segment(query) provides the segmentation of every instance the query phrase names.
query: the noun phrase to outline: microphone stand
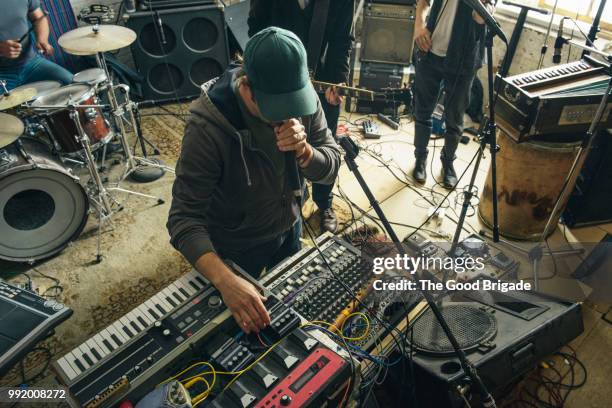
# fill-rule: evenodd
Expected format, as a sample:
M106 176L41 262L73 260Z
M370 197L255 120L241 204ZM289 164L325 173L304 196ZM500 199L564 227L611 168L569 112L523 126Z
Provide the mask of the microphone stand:
M471 199L474 195L473 191L479 167L487 145L490 145L491 163L492 199L493 223L492 229L494 242L499 242L499 225L498 208L496 155L499 149L497 145L496 134L495 110L496 96L502 83L501 76L497 79L497 90L495 84L493 68L493 41L499 30L499 26L496 22L493 30L488 24L485 39L487 62L488 94L489 102L489 116L481 128L479 134L480 142L479 153L476 160L468 188L464 189L464 197L461 211L449 253L452 257L455 255L467 213L470 206ZM506 53L502 66L507 66L508 53ZM505 41L505 36L500 36L501 41ZM485 18L485 25L490 23Z
M467 358L447 323L434 299L430 293L422 289L418 289L432 311L453 348L463 370L466 375L476 387L481 395L482 403L484 407L496 407L494 399L479 376L476 368ZM391 239L400 255L405 256L409 256L379 204L361 173L355 160L358 156L359 148L350 137L345 136L338 139L339 143L345 151L345 160L348 168L354 175L378 217L382 223L385 230ZM413 280L415 279L410 275Z
M594 44L597 38L597 34L600 30L599 28L601 19L606 5L607 0L601 0L596 14L593 20L589 33L587 37L587 45ZM584 48L582 55L583 57L591 52L585 49Z

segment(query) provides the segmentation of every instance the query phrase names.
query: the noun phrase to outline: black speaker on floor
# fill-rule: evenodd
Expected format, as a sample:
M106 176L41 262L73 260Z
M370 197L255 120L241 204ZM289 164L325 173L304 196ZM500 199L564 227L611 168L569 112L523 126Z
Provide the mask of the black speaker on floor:
M566 207L563 217L565 224L570 227L600 224L612 221L612 144L610 140L612 136L609 130L602 130L595 137L593 144L578 178L573 192Z
M580 304L561 301L532 292L502 292L482 290L443 298L439 302L441 312L468 359L477 369L479 375L490 391L497 396L504 393L505 389L535 367L539 361L558 350L583 332L583 324ZM457 408L466 406L458 391L464 391L466 399L474 398L470 403L478 402L478 397L462 369L451 345L432 312L428 309L413 321L411 326L414 330L408 332L407 341L412 343L415 394L419 407L440 407ZM406 392L405 374L398 368L390 371L386 385L395 393Z
M204 6L187 7L130 13L127 18L126 25L137 33L137 39L131 47L136 68L144 76L143 93L145 99L164 100L183 99L199 95L201 84L221 74L229 62L229 57L226 26L223 7L219 5L202 5Z
M364 10L362 41L361 61L410 65L412 54L416 10L414 6L390 4L367 4Z

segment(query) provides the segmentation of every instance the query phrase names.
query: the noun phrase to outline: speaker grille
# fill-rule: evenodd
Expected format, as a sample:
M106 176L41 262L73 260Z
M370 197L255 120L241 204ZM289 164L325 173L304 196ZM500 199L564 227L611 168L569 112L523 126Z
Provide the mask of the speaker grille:
M477 306L469 304L442 305L441 312L462 349L466 351L476 348L492 339L497 334L497 326L495 317L490 313ZM453 348L432 311L430 309L422 314L414 324L413 346L419 351L429 354L440 355L455 353Z
M218 76L223 72L223 68L216 60L209 58L203 58L198 60L191 66L190 73L190 78L193 84L198 87L204 83L211 78Z
M219 34L217 28L209 19L203 18L194 18L186 24L183 30L183 40L187 46L196 51L204 52L212 48L218 42Z
M150 71L148 77L148 83L150 88L161 94L173 95L175 90L182 87L184 80L183 74L180 68L172 64L160 63L162 64L155 65Z
M126 25L137 33L138 39L131 47L136 67L145 79L142 91L144 99L161 100L168 100L198 96L201 92L200 86L205 82L221 74L229 62L227 35L223 7L217 4L156 10L156 12L135 12L127 14ZM162 43L161 32L166 43ZM159 20L162 26L160 31Z
M365 61L409 65L411 60L413 45L414 23L414 7L383 4L374 4L366 9L364 19L363 47L360 60Z
M165 44L161 41L162 37L158 26L152 22L144 26L138 38L139 38L140 45L144 51L153 56L162 56L170 54L176 47L176 37L172 29L165 24L162 24L163 37L165 40Z

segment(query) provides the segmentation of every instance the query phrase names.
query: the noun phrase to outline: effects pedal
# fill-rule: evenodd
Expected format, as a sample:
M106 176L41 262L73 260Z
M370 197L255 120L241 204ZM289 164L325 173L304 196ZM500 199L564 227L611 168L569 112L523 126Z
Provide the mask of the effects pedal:
M369 119L365 119L362 123L362 130L366 139L380 139L381 135L379 131L379 126L371 120Z

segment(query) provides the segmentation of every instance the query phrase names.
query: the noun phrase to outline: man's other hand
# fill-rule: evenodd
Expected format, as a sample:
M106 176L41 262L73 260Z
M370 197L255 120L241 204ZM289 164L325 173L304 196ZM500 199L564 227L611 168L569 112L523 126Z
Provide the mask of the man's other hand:
M419 49L424 52L430 52L432 45L431 34L426 25L423 23L415 27L415 42Z
M239 326L245 333L258 332L270 324L270 317L263 303L266 300L252 284L246 280L232 273L227 276L228 277L216 285L221 294L226 305L232 313Z
M338 94L337 88L335 86L331 86L326 89L325 94L326 100L330 105L334 105L335 106L340 104L344 101L344 97ZM339 84L344 86L344 83Z
M0 56L7 58L13 59L17 58L21 54L22 48L21 44L17 41L13 40L0 41Z
M51 56L54 52L54 49L52 45L47 42L40 42L40 41L36 43L37 50L38 49L43 55L47 56Z

